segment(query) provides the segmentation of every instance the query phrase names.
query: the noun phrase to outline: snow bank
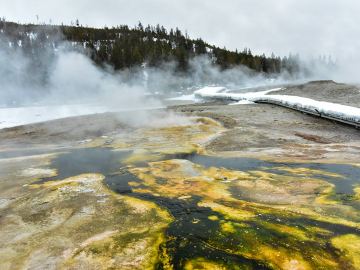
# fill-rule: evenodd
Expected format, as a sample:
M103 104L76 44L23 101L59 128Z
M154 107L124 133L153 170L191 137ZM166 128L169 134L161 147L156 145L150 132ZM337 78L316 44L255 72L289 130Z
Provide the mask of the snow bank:
M353 123L359 126L360 124L360 108L343 105L334 103L318 101L312 99L301 97L296 96L278 95L269 95L256 98L256 102L260 102L276 104L298 110L317 115L322 117L336 119L344 122Z
M287 107L297 110L317 115L321 117L328 118L360 126L360 108L343 105L334 103L318 101L311 99L297 96L279 95L266 95L271 92L281 90L281 88L277 88L259 92L239 93L232 93L226 92L226 89L217 87L206 87L195 92L195 96L201 98L224 99L236 101L243 101L263 103L269 103Z
M244 100L253 101L254 98L265 95L271 92L280 90L283 88L277 88L271 89L264 91L255 92L241 93L229 93L225 87L206 87L199 90L195 91L195 96L201 98L222 99L226 99L236 101Z
M248 105L255 104L254 102L246 100L241 100L239 101L234 103L228 104L231 105Z

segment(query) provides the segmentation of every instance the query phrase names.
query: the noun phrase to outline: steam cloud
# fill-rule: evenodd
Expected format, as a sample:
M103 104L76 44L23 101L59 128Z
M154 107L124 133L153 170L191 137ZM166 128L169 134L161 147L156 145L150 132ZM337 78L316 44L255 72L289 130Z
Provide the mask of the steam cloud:
M88 104L98 106L106 107L108 111L128 111L117 115L120 120L132 126L155 126L186 125L192 123L188 118L172 113L153 110L165 107L158 98L154 98L147 90L144 71L135 71L130 78L126 72L116 72L109 67L103 69L96 66L80 48L74 48L70 43L64 42L57 48L46 49L35 58L27 56L22 49L14 50L5 40L0 43L0 106L4 107L33 106L50 106L61 105ZM151 70L152 76L158 78L162 77L156 72ZM66 106L67 114L71 114L70 110L75 106Z
M171 62L163 64L158 68L139 67L130 71L115 72L111 67L100 68L92 62L83 49L67 42L63 42L56 46L44 49L35 57L30 57L20 48L16 49L12 48L8 41L2 36L0 43L0 106L46 105L63 104L95 104L108 107L112 111L132 110L136 111L121 119L133 125L157 125L162 122L166 125L177 124L187 124L188 120L175 115L158 115L154 113L144 112L144 109L164 107L159 97L165 97L189 93L195 89L207 85L219 85L231 88L241 88L281 84L309 79L305 73L300 72L295 79L287 73L279 74L275 77L261 74L255 74L245 67L239 67L223 70L213 65L209 57L196 57L189 62L190 73L186 74L179 74L176 70L176 64ZM321 66L312 66L313 71L311 79L330 79L332 74Z

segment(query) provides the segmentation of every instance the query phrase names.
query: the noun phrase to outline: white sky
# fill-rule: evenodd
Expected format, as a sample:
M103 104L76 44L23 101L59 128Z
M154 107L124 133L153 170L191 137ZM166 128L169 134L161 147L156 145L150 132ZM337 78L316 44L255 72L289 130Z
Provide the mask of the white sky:
M212 44L226 47L231 49L249 47L255 52L260 53L264 52L268 54L274 52L279 55L286 55L290 52L298 53L309 56L324 54L330 54L337 58L360 58L360 0L223 0L219 1L209 0L95 0L0 0L0 16L4 16L8 20L24 22L36 22L36 15L40 16L40 21L59 23L63 22L68 24L78 18L81 24L101 27L105 25L110 26L122 24L136 25L139 20L144 24L160 24L168 28L177 26L182 30L187 30L191 37L195 38L200 37Z

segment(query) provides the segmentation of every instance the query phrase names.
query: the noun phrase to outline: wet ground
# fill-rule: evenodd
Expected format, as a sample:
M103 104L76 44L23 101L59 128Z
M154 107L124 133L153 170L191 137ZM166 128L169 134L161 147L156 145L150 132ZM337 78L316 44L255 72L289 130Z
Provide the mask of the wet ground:
M331 246L331 239L349 234L360 235L360 227L355 227L311 217L299 216L288 216L283 213L262 211L264 206L248 211L255 216L249 219L239 219L227 216L225 212L210 208L211 204L216 202L218 198L207 198L207 191L202 191L205 195L190 190L180 194L171 194L171 187L166 194L157 189L156 185L165 186L172 186L172 176L168 177L153 175L156 183L150 184L137 177L137 169L125 167L118 172L119 166L131 153L127 152L114 152L109 149L95 149L77 150L61 155L52 162L52 167L56 168L60 179L91 172L105 175L105 182L108 187L116 192L142 200L150 201L167 210L174 219L165 230L165 242L160 245L159 249L166 254L166 263L160 259L156 267L162 269L167 262L175 269L182 269L190 262L196 264L196 260L203 260L232 269L237 269L240 264L243 269L264 269L285 268L284 263L258 258L255 254L249 257L243 250L249 249L256 250L257 246L263 243L274 249L287 249L287 253L296 254L300 248L303 261L296 261L303 267L307 265L325 269L337 265L338 269L351 267L345 262L338 264L342 260L335 247ZM210 174L211 180L225 183L223 189L224 194L228 193L221 203L228 204L229 212L236 211L235 202L261 203L265 202L282 206L285 202L266 200L266 196L274 195L269 189L264 199L247 193L257 193L257 187L248 188L237 183L249 179L253 182L259 181L248 176L257 172L271 175L273 181L286 182L290 181L308 183L310 178L318 184L313 191L320 194L328 187L334 186L331 191L322 195L336 204L348 205L355 212L360 209L360 204L355 198L354 188L360 184L360 167L342 164L324 164L278 163L246 158L223 158L192 154L188 154L181 160L173 159L156 162L161 165L169 164L173 165L187 163L196 170L199 165L203 170L219 168L229 173L229 178L226 173ZM316 254L327 257L332 263L320 263L313 259ZM306 190L289 190L289 199ZM255 238L250 244L242 234L251 234ZM327 236L312 232L310 226L320 231L327 231ZM231 171L240 171L244 176L232 176ZM209 205L201 206L204 199L210 200ZM187 176L184 169L184 177L193 177L196 173ZM353 220L360 223L360 215ZM283 231L280 226L288 226ZM41 182L52 180L44 178ZM133 164L137 167L145 164ZM297 235L292 235L292 228ZM207 188L213 188L211 184ZM152 173L151 169L147 172Z
M217 103L173 107L175 111L182 112L192 117L191 124L179 126L135 128L124 124L113 114L79 117L5 130L0 133L0 269L295 269L360 269L360 135L356 129L269 105L253 105L231 106Z
M155 161L148 160L128 164L128 160L135 153L127 150L115 150L111 148L80 148L56 154L48 165L49 169L57 173L31 182L32 188L61 186L63 191L75 182L68 179L80 179L87 175L103 175L102 184L122 196L135 199L139 202L149 202L159 207L152 210L154 217L160 217L159 211L165 211L171 216L163 230L163 240L158 244L153 265L155 269L212 269L216 268L237 269L356 269L358 265L354 265L346 257L348 250L347 243L342 241L342 237L360 237L360 216L358 212L360 205L355 188L359 185L360 167L349 164L333 164L272 162L251 158L224 158L193 153L185 154L164 155L162 159ZM107 252L104 245L83 251L94 255ZM18 158L20 152L1 153L1 158ZM94 187L86 187L77 195L94 192ZM41 153L30 151L20 156L36 156ZM132 268L141 268L145 264L132 264ZM127 218L130 213L122 212L123 218ZM146 238L149 233L145 231L141 235ZM346 245L342 252L338 245ZM145 226L150 225L139 219ZM37 213L34 218L40 218ZM97 242L102 242L101 237ZM107 196L103 194L99 198Z

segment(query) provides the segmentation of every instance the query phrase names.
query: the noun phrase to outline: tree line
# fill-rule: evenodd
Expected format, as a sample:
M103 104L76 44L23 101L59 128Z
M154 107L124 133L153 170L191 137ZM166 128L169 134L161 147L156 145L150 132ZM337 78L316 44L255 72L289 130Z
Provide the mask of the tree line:
M254 55L248 47L240 51L232 51L209 44L201 39L191 39L188 35L177 28L168 30L159 25L153 26L144 26L140 23L136 26L131 28L126 25L122 25L114 27L94 28L81 26L78 21L75 25L51 25L19 24L0 19L0 33L9 38L9 46L16 48L20 47L28 53L36 55L36 51L41 51L45 48L56 48L65 40L79 47L84 48L86 52L97 65L109 64L116 70L129 69L143 65L156 67L165 62L175 61L178 71L187 72L190 60L197 56L206 56L210 58L212 63L223 69L232 68L238 66L244 66L253 71L271 74L275 74L285 71L292 75L300 70L299 56L278 57L273 54L269 57L262 55Z

